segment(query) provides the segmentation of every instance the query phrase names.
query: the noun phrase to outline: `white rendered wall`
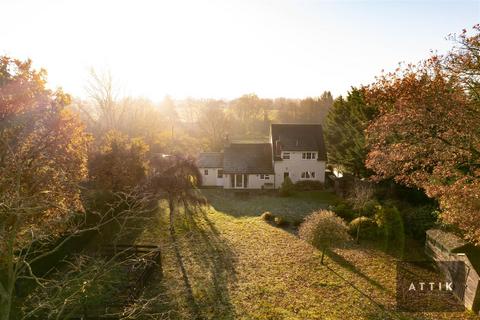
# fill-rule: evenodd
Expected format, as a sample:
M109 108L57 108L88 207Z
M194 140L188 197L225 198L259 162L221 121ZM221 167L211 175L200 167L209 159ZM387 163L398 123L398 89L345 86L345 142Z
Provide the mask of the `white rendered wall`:
M269 187L271 188L273 187L274 179L274 175L270 174L268 180L264 179L260 179L260 174L248 174L248 183L247 188L234 188L237 189L262 189L265 183L270 183L273 185ZM224 188L227 189L233 189L232 185L231 184L231 180L230 174L225 174L224 177Z
M264 179L260 179L260 174L249 174L248 179L248 188L251 189L262 189L265 183L274 183L274 175L272 174L268 175L269 177L269 179L268 180Z
M310 151L284 151L290 153L290 159L285 159L277 161L274 161L275 181L275 188L280 188L280 187L284 180L284 172L289 172L289 176L293 183L303 180L319 181L324 183L325 177L325 171L326 165L325 161L319 161L316 159L302 159L302 152L312 152ZM315 172L315 178L305 179L301 179L301 173L306 171Z
M219 169L221 170L223 168L200 168L199 169L202 179L202 186L223 186L224 182L224 178L219 178L217 177ZM205 170L208 170L208 175L205 175Z

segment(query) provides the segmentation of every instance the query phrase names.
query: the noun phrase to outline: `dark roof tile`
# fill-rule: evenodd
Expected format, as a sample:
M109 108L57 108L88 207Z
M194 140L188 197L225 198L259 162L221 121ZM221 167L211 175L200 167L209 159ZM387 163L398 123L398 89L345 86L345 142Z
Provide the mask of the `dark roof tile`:
M197 166L200 168L222 168L223 166L224 154L221 152L206 152L204 153L200 153L197 162Z
M224 173L248 173L253 174L264 173L273 174L272 153L271 144L267 143L243 144L238 144L234 143L224 149Z
M323 130L321 124L271 124L271 131L272 143L276 152L276 160L280 160L279 157L281 150L288 151L318 151L318 160L326 160L326 151L323 134Z

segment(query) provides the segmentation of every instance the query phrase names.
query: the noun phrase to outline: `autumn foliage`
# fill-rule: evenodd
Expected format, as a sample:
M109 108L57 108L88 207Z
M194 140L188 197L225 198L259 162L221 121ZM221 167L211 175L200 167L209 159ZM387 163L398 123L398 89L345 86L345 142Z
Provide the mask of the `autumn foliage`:
M130 139L125 135L117 131L112 130L106 133L101 142L97 151L91 153L89 161L89 175L91 180L97 188L116 192L131 189L138 185L146 176L147 172L147 159L148 145L144 143L142 139Z
M74 114L65 109L71 98L60 90L52 91L46 88L46 72L33 70L30 61L23 62L3 56L0 61L0 201L1 227L22 235L27 229L35 236L47 227L60 227L65 213L81 209L78 185L86 176L86 150L90 138L83 132L83 126ZM0 247L3 252L3 243Z
M72 218L83 209L80 200L79 184L86 176L87 149L90 138L84 131L82 123L66 107L70 102L70 97L60 90L52 91L46 88L46 72L33 70L30 61L24 62L6 57L0 57L0 290L0 318L9 319L13 304L18 277L32 276L31 266L26 257L32 252L33 245L47 239L52 241L68 230Z
M391 178L400 183L424 190L427 195L438 199L442 210L441 219L446 223L458 226L469 239L480 242L480 84L479 80L480 72L480 27L476 26L474 30L476 34L469 37L465 30L461 35L454 38L458 44L447 56L434 56L427 60L416 65L408 65L381 77L365 91L367 102L379 108L379 116L371 122L366 131L369 152L366 161L366 166L374 171L376 180Z

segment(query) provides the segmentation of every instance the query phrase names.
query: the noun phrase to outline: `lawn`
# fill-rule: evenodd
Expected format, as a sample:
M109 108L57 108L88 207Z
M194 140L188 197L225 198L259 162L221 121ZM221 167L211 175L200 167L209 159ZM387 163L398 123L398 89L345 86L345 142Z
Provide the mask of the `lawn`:
M311 191L297 192L290 197L279 197L271 194L247 195L240 193L234 193L230 191L215 189L206 189L201 191L208 199L211 205L217 210L237 217L250 216L259 216L266 211L270 211L277 216L280 216L291 222L301 221L307 215L313 211L321 209L325 209L330 205L334 204L338 199L334 193L327 191Z
M146 296L157 296L157 309L163 311L165 319L191 319L198 314L204 319L479 319L469 313L426 313L422 314L400 313L395 311L395 258L371 246L360 246L353 244L334 250L326 259L326 265L320 265L319 251L298 238L292 233L268 224L258 216L266 210L287 215L304 215L312 210L327 206L334 198L331 194L311 192L297 195L292 198L281 198L265 195L241 199L218 190L209 190L205 193L211 205L200 208L193 217L180 212L176 219L177 239L181 254L181 262L185 268L194 298L194 302L187 299L185 282L168 233L168 219L166 215L166 204L162 202L155 220L151 222L138 241L157 243L162 247L164 276L162 280L154 279L147 289Z

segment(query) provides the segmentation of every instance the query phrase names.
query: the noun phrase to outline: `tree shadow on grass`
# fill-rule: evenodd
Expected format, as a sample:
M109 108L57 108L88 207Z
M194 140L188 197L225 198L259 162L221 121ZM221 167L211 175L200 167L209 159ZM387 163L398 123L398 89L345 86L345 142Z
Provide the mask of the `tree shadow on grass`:
M325 254L333 261L337 264L353 273L363 279L370 283L372 285L384 291L388 290L381 284L377 281L371 278L364 273L359 269L352 263L344 258L340 255L331 250L330 250ZM327 266L330 270L331 268Z
M188 242L196 262L205 273L203 287L198 290L201 297L199 304L202 313L209 318L218 319L234 319L234 311L233 306L230 300L229 285L236 283L236 272L235 267L236 261L236 257L227 240L223 238L213 222L209 219L204 207L191 207L186 210L185 214L192 231L188 238Z
M410 315L412 314L405 315L401 313L398 313L394 310L389 310L383 305L375 300L375 298L370 295L363 290L347 279L341 274L326 264L326 268L344 281L363 296L372 302L376 306L378 311L372 311L367 314L367 319L377 320L384 319L395 319L399 320L410 319L422 320L427 318L417 315ZM384 286L369 277L362 272L353 264L338 254L330 250L331 251L326 252L330 259L342 267L352 272L358 276L364 279L374 286L384 291L388 291Z
M352 282L347 279L342 275L338 272L326 264L326 268L330 270L333 273L344 281L363 296L370 300L377 308L378 306L379 312L375 315L381 316L381 319L395 319L395 317L391 317L389 316L389 312L383 305L379 303L372 297L361 289L359 288ZM330 254L333 252L329 252L329 257L331 258Z
M152 242L158 242L162 249L162 270L174 270L172 275L165 275L171 282L161 279L148 288L149 293L152 297L160 292L168 292L164 296L159 298L156 305L158 311L162 311L175 319L180 318L197 319L201 319L198 305L193 294L190 276L187 271L188 263L188 257L185 253L184 246L185 230L178 228L180 220L178 217L174 219L175 228L173 234L169 228L169 207L165 205L166 201L160 201L157 212L156 221L152 220L151 223L145 226L146 234L140 238ZM180 274L180 278L176 277Z

